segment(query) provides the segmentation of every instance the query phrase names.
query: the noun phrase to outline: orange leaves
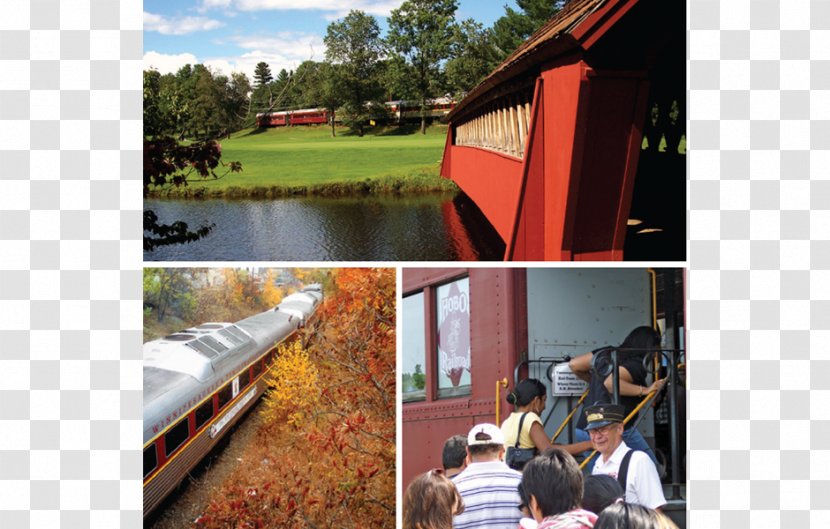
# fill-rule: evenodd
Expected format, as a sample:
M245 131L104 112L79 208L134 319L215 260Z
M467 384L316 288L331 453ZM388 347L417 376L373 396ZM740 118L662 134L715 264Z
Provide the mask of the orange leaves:
M247 507L246 520L262 520L266 526L304 529L318 527L394 529L395 523L395 271L381 269L337 269L326 275L326 299L317 312L318 323L309 334L306 350L298 342L282 349L268 377L271 388L265 404L265 423L245 461L270 461L266 464L242 470L232 479L234 485L225 484L214 503L217 508L206 513L214 521L203 529L236 527L241 511L229 507L242 500Z

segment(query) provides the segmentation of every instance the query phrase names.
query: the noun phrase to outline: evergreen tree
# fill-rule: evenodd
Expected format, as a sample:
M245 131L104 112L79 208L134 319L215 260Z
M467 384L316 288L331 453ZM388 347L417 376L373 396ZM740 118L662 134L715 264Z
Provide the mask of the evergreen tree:
M255 68L254 75L254 87L259 88L270 83L273 79L270 68L268 64L264 62L258 62Z

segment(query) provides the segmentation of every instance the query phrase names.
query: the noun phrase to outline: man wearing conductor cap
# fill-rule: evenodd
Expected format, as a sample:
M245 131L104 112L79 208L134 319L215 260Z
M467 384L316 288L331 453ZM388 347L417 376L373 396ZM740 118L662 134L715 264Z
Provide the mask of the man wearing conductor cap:
M622 439L625 410L622 405L608 404L596 404L585 409L587 423L586 427L593 445L599 453L592 474L605 474L619 480L625 491L625 501L642 505L654 509L658 508L666 503L658 473L654 464L644 452L630 449Z

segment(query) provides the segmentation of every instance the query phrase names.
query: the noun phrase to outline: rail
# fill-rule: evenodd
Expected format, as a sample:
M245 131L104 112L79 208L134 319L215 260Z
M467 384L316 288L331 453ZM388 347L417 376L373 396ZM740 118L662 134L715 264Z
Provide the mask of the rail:
M668 394L670 411L669 416L671 471L671 482L672 492L670 500L681 499L679 477L679 440L677 412L677 395L674 389L677 385L677 370L685 367L685 363L678 362L678 353L685 353L685 349L656 349L653 354L654 360L651 366L644 364L647 370L655 376L655 380L662 380L659 376L659 367L662 359L667 360L668 370L668 383L660 391L669 386L673 389ZM614 381L612 398L615 402L619 402L619 369L617 361L617 351L625 350L614 347L607 347L595 353L594 362L597 362L597 356L610 355ZM514 370L514 384L518 383L520 371L525 365L547 363L554 364L563 360L555 358L540 358L532 360L528 359L518 363ZM551 438L551 444L556 440L568 424L570 424L576 412L587 396L587 389ZM656 397L659 391L655 390L648 393L624 420L623 425L627 424L636 415L651 401ZM585 467L596 454L597 450L593 450L580 464L581 469ZM638 417L635 427L645 418L645 413ZM499 390L497 385L497 424L499 409L498 394ZM553 414L552 409L548 417ZM546 418L543 424L548 423Z
M476 147L508 155L519 158L523 158L530 128L531 112L531 102L525 94L503 96L486 105L482 111L475 117L456 126L455 131L455 144L459 146Z

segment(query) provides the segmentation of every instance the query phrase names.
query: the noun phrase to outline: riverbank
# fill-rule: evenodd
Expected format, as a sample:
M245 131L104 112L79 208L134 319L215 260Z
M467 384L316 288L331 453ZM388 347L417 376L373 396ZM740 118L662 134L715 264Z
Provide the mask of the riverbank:
M188 186L170 189L149 189L152 198L275 198L291 196L351 196L375 194L410 194L457 191L455 183L438 175L447 128L438 124L429 128L426 135L419 134L413 127L390 127L374 129L361 138L347 133L345 128L337 128L338 136L332 139L329 127L319 126L244 130L221 142L223 162L237 161L242 163L243 172L230 174L220 179L191 181Z

